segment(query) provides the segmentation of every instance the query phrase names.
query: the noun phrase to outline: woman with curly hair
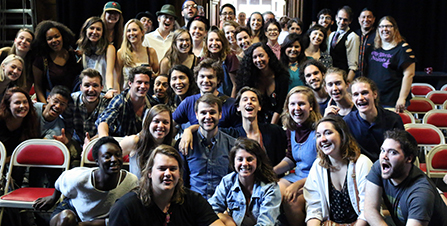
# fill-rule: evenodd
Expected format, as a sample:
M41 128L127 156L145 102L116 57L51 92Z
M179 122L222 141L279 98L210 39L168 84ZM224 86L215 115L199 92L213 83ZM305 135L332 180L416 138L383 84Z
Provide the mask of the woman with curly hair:
M281 175L295 167L295 173L290 173L280 179L279 184L282 195L282 203L287 220L290 224L299 225L304 224L305 210L305 201L302 195L302 189L307 178L311 167L317 155L315 137L314 125L321 117L319 109L319 105L312 90L308 87L302 86L293 87L287 95L282 116L283 125L287 128L286 132L288 141L288 150L285 158L273 168L277 175Z
M207 201L200 195L183 186L183 159L176 149L168 145L160 145L152 151L145 165L139 185L135 190L128 193L118 200L110 210L109 221L109 226L123 226L146 225L149 221L151 225L182 225L186 226L199 225L221 226L225 225L219 219Z
M248 20L249 26L251 30L251 35L252 43L263 42L261 43L266 43L267 41L267 37L266 37L263 29L264 27L264 20L262 14L259 12L253 12L249 18Z
M121 47L117 52L116 71L120 86L120 92L124 89L128 88L128 77L129 71L133 68L137 66L146 66L154 72L154 74L157 74L159 70L159 63L156 52L153 48L149 47L145 47L142 45L144 38L144 29L143 25L139 20L135 19L131 19L126 23L125 28L125 33L123 36L123 41Z
M32 48L37 54L33 64L34 86L38 102L46 103L47 96L53 87L57 85L61 85L66 87L72 91L76 84L78 76L82 69L82 65L78 64L75 53L71 46L75 40L74 33L66 26L58 22L46 20L38 24L36 30L36 39L32 44Z
M230 160L230 164L234 172L223 177L214 194L208 201L223 222L227 225L274 225L280 213L281 195L277 182L277 178L265 152L258 142L248 138L238 138L229 155Z
M29 91L31 89L34 80L32 72L33 55L31 49L31 44L35 37L33 32L27 28L21 28L17 33L12 46L10 47L4 47L0 49L0 63L9 55L14 54L22 58L24 62L22 74L24 75L20 81L16 81L15 85L22 87L25 91ZM22 81L24 84L26 85L22 85Z
M104 22L105 28L104 36L105 36L108 42L114 45L115 49L120 49L122 44L123 38L123 29L124 19L121 11L121 7L118 2L110 1L105 4L100 18Z
M299 69L300 64L304 62L306 59L304 52L304 48L302 48L302 41L301 36L295 33L291 33L285 38L281 47L281 57L280 59L284 66L286 66L288 69L290 77L290 83L288 87L289 92L293 87L300 86L305 85L300 78L299 75L300 70Z
M193 46L191 36L187 30L183 29L177 29L173 35L173 40L170 49L166 53L164 57L160 62L160 74L167 74L172 66L175 65L181 64L186 66L192 70L197 64L198 59L192 51Z
M142 168L146 163L153 149L162 144L171 145L173 136L174 128L171 112L168 106L163 104L158 104L151 108L144 121L143 128L138 134L125 137L120 143L120 145L123 149L123 156L129 155L129 162L130 164L129 171L134 174L139 178L141 177L141 172Z
M82 55L82 63L84 69L89 68L95 69L100 72L104 82L104 91L111 89L117 89L118 84L116 78L114 75L114 69L116 57L116 51L114 46L107 41L105 34L105 26L103 21L98 17L91 17L86 20L80 31L80 37L77 42L79 51Z
M280 24L275 20L268 20L263 29L267 38L267 46L269 46L275 54L278 59L280 59L281 55L281 46L278 42L278 38L281 30Z
M241 62L241 67L236 76L237 86L237 90L238 90L245 86L253 87L260 91L264 101L260 115L260 121L268 123L277 124L286 98L289 81L289 74L287 70L267 45L259 42L253 44L245 53L245 55Z
M205 49L204 47L205 54L205 58L210 58L222 62L222 66L224 71L224 78L222 82L222 85L218 88L219 92L231 97L236 97L236 83L235 79L236 73L239 68L239 61L235 55L231 51L229 43L225 36L223 31L219 30L217 27L213 26L208 33L205 39Z
M304 36L303 41L303 47L305 55L309 58L315 59L321 62L327 68L332 67L332 58L327 51L327 45L326 41L327 37L326 38L327 33L326 28L320 25L316 24L309 29Z
M323 118L317 123L316 130L316 143L318 155L317 159L313 164L308 177L304 186L304 197L306 201L306 220L307 225L325 225L330 222L346 225L368 225L363 215L366 181L366 177L370 170L372 163L370 159L364 155L360 154L360 149L354 138L349 131L345 121L340 117L334 115L330 115Z

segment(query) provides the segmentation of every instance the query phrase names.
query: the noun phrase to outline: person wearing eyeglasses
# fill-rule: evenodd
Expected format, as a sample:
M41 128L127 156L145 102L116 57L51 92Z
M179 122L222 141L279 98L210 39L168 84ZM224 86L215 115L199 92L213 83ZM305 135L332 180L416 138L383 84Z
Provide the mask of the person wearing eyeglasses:
M192 0L187 0L183 3L181 15L183 16L184 20L184 26L181 28L185 29L188 23L193 17L197 16L198 12L198 6L196 2Z
M400 34L397 24L395 19L389 16L386 16L380 19L378 28L376 32L375 47L365 58L369 59L366 71L366 76L373 80L377 84L381 101L380 104L384 107L394 107L397 112L403 112L410 102L411 97L410 93L412 81L415 74L415 67L416 59L413 50Z
M235 19L236 14L236 10L234 6L231 4L228 3L221 6L219 14L220 16L220 24L219 28L222 29L222 26L225 21L234 21Z

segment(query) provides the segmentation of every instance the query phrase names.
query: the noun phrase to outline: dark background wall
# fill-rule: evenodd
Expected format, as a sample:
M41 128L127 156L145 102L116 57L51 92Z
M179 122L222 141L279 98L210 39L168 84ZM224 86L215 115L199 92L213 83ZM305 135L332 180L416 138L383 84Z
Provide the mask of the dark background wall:
M447 1L443 0L364 0L360 1L356 0L304 0L304 5L303 20L307 28L315 20L318 12L324 8L330 8L335 14L336 10L344 5L348 5L352 7L355 14L354 19L351 25L351 29L359 29L357 16L363 8L367 7L373 11L376 17L376 24L381 17L388 15L393 16L397 21L401 33L414 50L418 61L416 65L416 70L420 71L427 67L433 67L434 71L442 71L447 72L447 31L446 27L447 19ZM57 0L57 10L58 20L71 28L76 33L78 33L84 21L91 16L100 15L106 0ZM135 16L138 12L147 10L155 14L165 4L173 4L176 8L179 18L178 22L182 25L182 21L180 13L183 0L117 0L121 5L125 22Z

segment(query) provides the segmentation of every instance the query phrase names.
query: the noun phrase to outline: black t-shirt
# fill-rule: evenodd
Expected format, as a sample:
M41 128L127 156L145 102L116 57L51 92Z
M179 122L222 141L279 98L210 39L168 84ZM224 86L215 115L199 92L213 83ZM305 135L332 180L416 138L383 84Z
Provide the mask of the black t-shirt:
M22 142L21 137L23 129L23 127L22 126L17 129L14 131L9 131L4 120L0 120L0 140L3 144L5 147L7 154L7 156L11 156L15 148Z
M164 225L167 219L167 215L153 202L149 207L145 207L140 200L135 192L130 192L123 196L115 203L110 212L109 223L110 226L127 226L147 225L160 226ZM196 226L209 225L219 219L208 202L203 197L197 193L185 188L184 204L180 205L172 202L168 212L169 214L169 225Z
M381 174L381 168L380 161L376 161L372 167L367 177L368 181L372 182L378 186L383 188L383 197L386 205L390 212L394 222L398 226L405 225L408 219L415 219L421 221L429 221L429 226L447 225L447 206L445 205L436 188L429 180L425 174L417 167L413 166L407 178L403 182L396 186L389 180L382 179Z
M403 66L407 66L416 62L415 56L410 46L406 42L401 42L395 47L389 50L385 50L381 48L372 50L368 55L367 76L375 82L379 89L380 103L383 106L395 106L399 96L402 83L403 73ZM411 97L409 93L407 98L408 104Z

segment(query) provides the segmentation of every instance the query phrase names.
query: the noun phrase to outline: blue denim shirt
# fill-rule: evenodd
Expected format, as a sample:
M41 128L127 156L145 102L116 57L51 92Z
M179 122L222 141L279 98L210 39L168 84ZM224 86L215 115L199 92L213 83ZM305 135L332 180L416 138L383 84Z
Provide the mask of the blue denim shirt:
M237 225L242 225L247 208L246 199L244 195L236 172L232 172L224 177L217 188L212 198L208 200L213 209L216 213L224 213L227 209L230 216L231 216ZM281 195L278 183L271 183L267 184L263 182L257 181L254 185L251 198L248 206L249 210L257 221L257 225L274 225L280 213Z
M193 149L188 151L188 155L184 156L184 183L186 187L190 187L194 191L202 195L206 199L211 198L214 193L215 189L223 177L232 171L229 165L229 152L234 145L235 139L224 133L219 131L214 138L210 141L213 145L207 146L206 138L203 137L199 129L199 131L193 133Z

